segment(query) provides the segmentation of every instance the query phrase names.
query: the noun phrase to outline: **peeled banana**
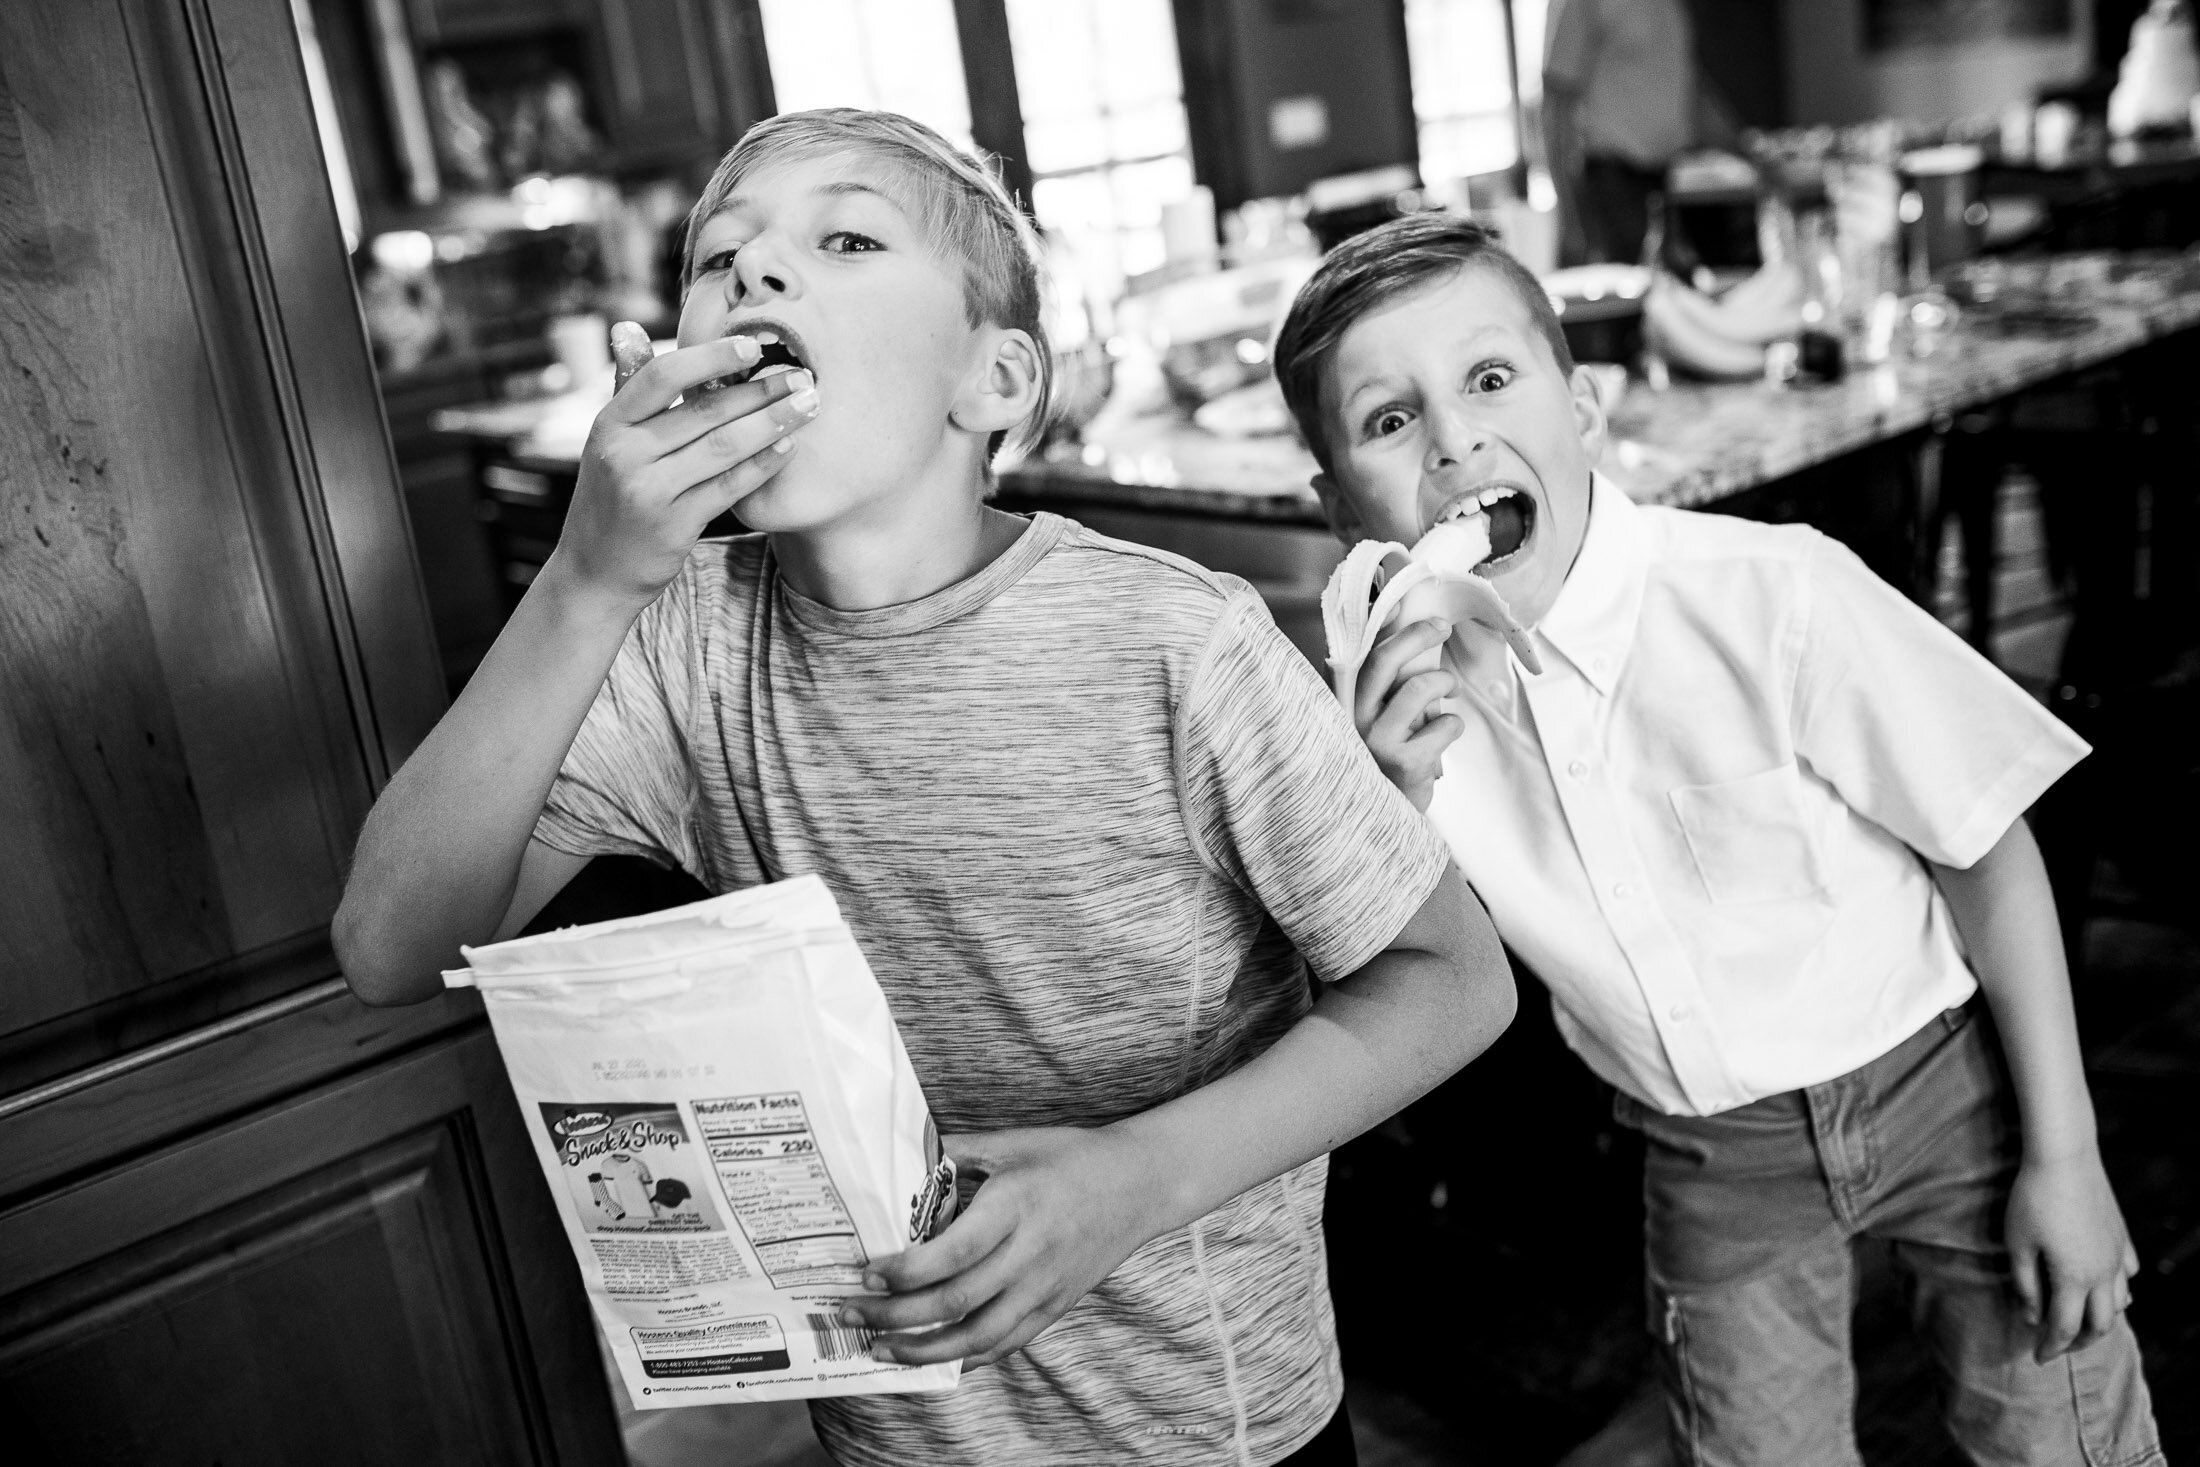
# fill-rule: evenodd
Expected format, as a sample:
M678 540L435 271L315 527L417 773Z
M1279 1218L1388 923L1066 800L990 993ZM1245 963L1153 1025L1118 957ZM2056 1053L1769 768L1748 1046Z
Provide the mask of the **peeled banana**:
M1470 572L1488 553L1487 532L1449 522L1432 530L1410 549L1396 542L1363 541L1354 546L1331 576L1322 596L1324 630L1334 689L1347 711L1354 707L1360 671L1382 633L1392 625L1434 616L1446 619L1455 629L1471 622L1501 634L1530 673L1542 672L1531 638L1487 580ZM1440 664L1440 647L1409 664L1402 676L1410 676ZM1471 543L1479 532L1480 546Z

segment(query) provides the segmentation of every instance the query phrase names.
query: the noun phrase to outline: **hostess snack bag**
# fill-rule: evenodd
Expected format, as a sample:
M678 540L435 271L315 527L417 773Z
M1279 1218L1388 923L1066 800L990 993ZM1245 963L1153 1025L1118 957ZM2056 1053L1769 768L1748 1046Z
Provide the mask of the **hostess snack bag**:
M899 1367L870 1359L868 1332L838 1324L839 1303L860 1290L864 1266L933 1234L954 1210L955 1182L883 995L821 879L810 876L713 898L681 908L464 950L470 967L445 975L447 984L479 989L598 1317L635 1407L644 1409L715 1402L952 1388L960 1366Z

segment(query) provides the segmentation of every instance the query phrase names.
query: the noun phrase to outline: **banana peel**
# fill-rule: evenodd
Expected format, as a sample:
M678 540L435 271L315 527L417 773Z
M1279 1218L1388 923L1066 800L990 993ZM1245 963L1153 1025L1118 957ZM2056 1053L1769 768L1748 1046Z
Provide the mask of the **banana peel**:
M1321 597L1327 656L1336 695L1347 710L1354 709L1360 672L1383 632L1393 625L1439 616L1455 628L1470 622L1500 634L1531 673L1542 671L1531 637L1488 581L1455 563L1440 527L1410 549L1401 543L1367 540L1355 545L1333 573ZM1440 647L1416 659L1405 670L1406 677L1440 664Z

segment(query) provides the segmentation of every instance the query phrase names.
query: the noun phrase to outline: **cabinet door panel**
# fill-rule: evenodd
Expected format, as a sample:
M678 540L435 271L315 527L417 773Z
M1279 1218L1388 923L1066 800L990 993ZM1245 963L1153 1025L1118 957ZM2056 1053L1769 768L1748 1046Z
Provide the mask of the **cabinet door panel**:
M600 33L608 82L610 125L614 144L628 163L685 159L714 151L718 134L718 106L711 74L709 38L695 0L600 0Z
M296 271L271 264L320 250L343 266L332 218L276 212L277 236L262 234L248 175L255 159L218 74L207 0L0 4L0 529L0 867L12 875L0 888L0 1033L24 1029L320 927L333 909L351 836L386 760L376 708L406 705L410 667L373 683L361 670L361 628L426 622L417 612L347 601L321 495L369 505L384 542L405 551L402 515L371 398L300 391L283 340L314 317L290 290ZM289 21L279 0L235 0L221 9L232 21ZM315 352L364 360L353 311ZM309 473L316 433L345 464L331 483ZM272 82L246 90L263 119Z
M0 1298L0 1392L15 1428L57 1462L179 1464L617 1461L618 1446L576 1279L487 1034L480 1030L1 1214L0 1255L9 1258L7 1294Z

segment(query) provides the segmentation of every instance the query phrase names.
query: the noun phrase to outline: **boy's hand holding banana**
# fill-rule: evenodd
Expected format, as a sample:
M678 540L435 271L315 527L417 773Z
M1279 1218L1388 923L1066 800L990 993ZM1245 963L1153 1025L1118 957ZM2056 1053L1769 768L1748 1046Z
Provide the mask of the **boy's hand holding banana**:
M1444 751L1465 727L1458 716L1440 711L1441 700L1456 691L1456 679L1442 668L1442 650L1456 629L1472 623L1504 638L1531 673L1542 670L1532 641L1491 584L1472 571L1491 554L1487 526L1478 516L1437 525L1410 549L1395 542L1361 541L1332 574L1323 596L1324 625L1334 689L1385 775L1423 811L1429 806Z
M647 335L635 322L619 322L611 331L616 387L590 432L561 538L546 570L638 611L676 575L707 523L779 472L795 447L793 434L816 413L817 395L809 373L797 370L748 381L760 358L758 343L746 336L732 336L654 357Z

